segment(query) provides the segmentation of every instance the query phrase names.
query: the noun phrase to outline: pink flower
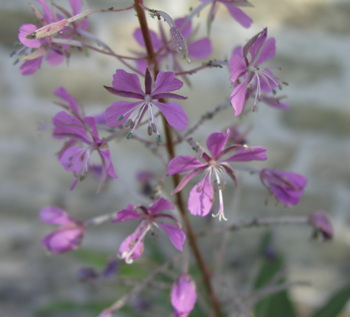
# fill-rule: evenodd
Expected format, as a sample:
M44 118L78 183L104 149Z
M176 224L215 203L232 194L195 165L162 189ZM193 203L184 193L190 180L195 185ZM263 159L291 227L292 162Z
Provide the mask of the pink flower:
M124 259L126 263L131 263L142 255L144 248L144 239L147 233L154 227L159 227L164 230L174 247L180 251L182 251L183 245L186 237L184 232L180 228L180 226L175 217L169 214L161 212L166 209L174 209L174 207L168 200L161 198L148 207L142 205L136 206L130 204L127 208L119 211L116 218L112 222L122 222L136 219L140 220L139 224L134 232L123 241L119 249L120 257ZM175 221L176 225L168 224L162 222L163 219L167 219L173 221Z
M57 254L77 249L79 246L83 237L85 229L84 225L80 222L74 219L70 218L66 212L58 207L52 206L48 206L41 209L39 215L41 221L51 224L59 225L58 229L52 233L46 236L42 241L43 246L47 248L51 253Z
M76 185L78 180L80 180L90 172L94 172L98 169L100 180L99 189L101 188L108 177L117 178L111 158L108 144L99 137L95 117L83 116L74 97L70 96L64 88L62 87L55 90L55 94L67 102L60 105L67 111L62 111L56 114L52 120L54 126L53 137L66 140L64 145L59 154L59 160L61 164L65 169L74 173L75 177L70 188L73 189ZM95 151L99 155L101 163L100 168L92 163L92 156Z
M280 170L274 169L266 169L261 170L260 174L260 178L263 184L275 197L278 200L282 202L287 206L296 205L299 201L303 193L305 187L307 183L307 179L303 176L299 174L295 173L285 172Z
M120 101L114 102L111 106L106 109L105 115L107 124L111 126L118 126L123 124L131 129L126 137L130 138L135 129L142 121L144 115L148 115L148 134L156 133L158 143L162 140L157 125L155 107L163 114L169 125L176 129L182 130L187 127L188 119L186 113L180 105L174 102L163 103L155 100L164 98L185 99L187 98L170 92L168 92L180 89L184 84L177 78L173 72L161 72L157 75L153 88L150 72L146 69L145 80L145 91L141 90L140 81L137 75L129 73L119 68L113 77L113 87L104 87L110 92L119 96L137 99L140 101Z
M185 45L180 43L177 45L187 46L188 56L191 59L204 59L209 57L212 52L212 47L210 39L206 37L201 38L197 40L194 40L194 36L192 28L192 22L185 17L181 18L175 19L174 23L177 30L180 30L183 37L186 41ZM181 72L183 70L178 60L178 51L173 43L177 40L170 41L166 36L161 24L159 24L160 28L159 36L156 32L151 30L150 33L154 51L156 52L158 64L160 65L164 62L167 62L166 69ZM146 48L140 27L134 31L133 36L141 47ZM142 58L137 61L137 69L144 73L147 67L147 58Z
M174 309L174 313L176 317L187 317L193 309L195 305L197 299L197 295L195 283L190 275L186 273L182 273L177 280L173 285L171 291L171 303Z
M320 234L324 241L332 240L333 236L333 231L331 223L328 216L325 212L321 211L316 211L311 214L310 215L308 220L309 220L310 225L314 228L314 232L313 237L317 238L318 234L319 236Z
M40 39L30 39L29 36L39 28L35 25L31 24L24 24L20 27L18 37L20 41L24 46L17 54L25 55L19 59L24 61L20 68L23 75L30 75L36 72L41 66L44 56L49 65L56 66L62 63L69 55L70 47L67 43L74 37L79 37L78 29L88 29L88 21L86 18L78 22L74 22L71 26L64 27L59 33L62 40L65 40L61 43L52 36L50 36ZM42 7L43 15L38 10L33 8L36 16L43 26L58 22L56 23L64 22L63 18L68 18L79 13L82 7L82 0L69 0L72 12L71 16L64 8L58 7L61 12L64 16L57 14L51 10L45 0L36 0Z
M219 196L219 211L213 216L219 216L219 220L223 219L227 220L224 214L224 206L222 192L222 184L220 176L224 171L236 184L235 173L228 163L233 162L245 162L257 160L259 161L267 159L266 150L265 148L257 146L248 147L243 145L237 144L225 148L230 136L230 130L228 129L226 134L219 132L212 133L207 139L206 143L211 155L205 152L201 154L202 161L192 156L177 156L170 161L168 167L168 175L190 171L173 191L173 193L181 191L188 182L197 174L202 173L204 177L192 189L189 196L188 205L188 209L193 215L206 216L211 210L214 198L213 180L216 183ZM226 158L222 158L232 151L236 151L234 154Z
M248 16L240 9L237 7L242 7L253 6L246 0L199 0L202 2L209 3L207 4L212 3L208 17L208 27L210 30L210 26L214 19L217 11L219 3L223 4L226 8L233 19L234 19L244 27L249 28L253 21L249 16Z
M230 80L234 87L231 97L231 103L235 111L235 116L239 116L244 109L246 101L251 95L254 96L253 109L255 109L258 102L264 98L264 93L275 92L275 88L277 87L281 88L282 84L280 80L271 73L271 67L261 67L260 65L264 62L271 59L275 56L275 39L271 38L267 39L267 28L256 35L242 48L236 49L229 62L231 73ZM277 98L275 103L272 103L270 99L265 97L265 102L273 106L287 109L288 105L280 104Z

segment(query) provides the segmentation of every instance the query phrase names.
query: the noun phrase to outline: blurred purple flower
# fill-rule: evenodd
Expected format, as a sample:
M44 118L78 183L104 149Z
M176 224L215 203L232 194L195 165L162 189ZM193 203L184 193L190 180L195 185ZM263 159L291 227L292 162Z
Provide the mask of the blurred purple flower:
M236 185L237 182L234 170L227 164L230 162L245 162L257 160L260 161L267 159L266 150L265 148L257 146L248 147L240 144L235 144L225 148L230 136L230 130L228 129L226 134L219 132L212 133L207 139L206 143L211 155L204 152L201 155L202 162L193 156L183 155L177 156L170 161L168 165L168 175L172 175L193 170L185 176L172 193L176 193L182 190L187 183L197 174L204 173L201 181L194 186L190 192L188 203L188 209L193 215L206 216L211 210L214 199L214 194L213 181L216 183L219 196L219 211L213 216L218 216L220 221L222 219L227 220L224 214L224 207L222 191L222 183L219 176L224 172L233 180ZM222 158L232 151L236 151L234 154L226 158Z
M55 254L57 254L77 249L79 246L83 237L85 229L84 224L74 219L70 218L66 212L58 207L54 206L46 206L40 210L39 215L40 220L46 223L58 225L58 229L43 238L42 242L43 246L49 251Z
M209 57L212 52L212 47L210 39L208 37L204 37L197 40L193 39L195 35L192 28L192 22L185 17L182 18L179 18L174 21L175 26L172 31L174 33L175 31L180 32L186 42L185 44L178 43L175 38L171 41L168 39L161 24L159 24L160 28L160 33L159 35L155 32L151 30L150 32L152 44L157 57L158 64L167 63L166 69L178 72L184 71L178 61L178 51L175 46L186 45L188 53L188 57L191 59L204 59ZM142 47L146 48L142 34L141 29L139 28L135 30L133 35L138 44ZM143 74L148 66L147 58L141 58L137 60L137 69Z
M328 216L325 212L321 211L316 211L311 214L310 215L308 219L310 224L314 229L314 233L313 236L317 238L318 234L319 236L320 234L324 241L328 241L332 239L333 237L333 231L331 223Z
M195 305L197 299L197 295L195 283L190 275L186 273L182 273L177 280L173 285L171 291L171 303L174 309L174 315L177 317L187 317L193 309Z
M41 66L44 57L51 66L56 66L60 64L69 56L70 50L69 41L75 37L79 36L78 29L86 30L89 26L88 21L85 17L84 19L64 28L59 32L60 36L64 41L64 44L58 41L52 36L39 39L31 39L27 37L38 29L37 25L29 24L24 24L20 27L18 37L20 41L24 46L16 54L25 55L19 59L25 62L21 65L20 69L23 75L30 75L36 72ZM82 0L69 0L72 12L72 15L64 9L58 6L56 6L64 16L57 14L50 9L48 3L44 0L36 0L42 7L43 15L37 9L33 8L35 15L43 26L51 24L80 13L82 6Z
M107 124L111 126L118 126L123 124L131 129L126 137L130 138L135 129L140 123L144 115L148 114L148 134L151 135L153 133L157 134L157 142L161 142L161 137L157 126L156 119L155 106L163 114L169 125L176 129L182 130L187 127L188 119L186 113L178 103L172 102L163 103L155 100L164 98L185 99L187 98L170 92L181 88L183 84L175 75L173 72L159 72L156 78L154 85L149 71L146 69L145 80L145 91L141 90L140 80L136 74L129 73L119 68L113 77L113 87L104 87L110 92L116 95L129 98L139 99L141 101L120 101L114 102L111 106L106 109L105 116Z
M246 0L199 0L208 4L212 3L211 4L211 6L208 17L207 24L209 30L214 19L220 3L224 5L233 19L235 20L245 28L249 28L253 21L253 20L240 9L237 7L251 7L252 5Z
M239 116L243 112L246 101L250 96L254 96L253 111L256 107L257 103L263 99L268 104L275 107L284 108L288 108L288 105L281 103L276 98L274 104L269 97L264 97L264 93L275 93L275 88L278 87L281 89L282 83L271 71L272 67L261 67L262 63L273 58L274 58L276 50L275 47L275 38L267 38L267 28L266 28L251 39L248 42L244 47L235 49L233 54L229 62L231 73L230 80L233 86L233 91L231 95L231 103L235 111L235 116Z
M101 160L100 179L99 190L102 187L108 177L117 178L111 158L108 144L99 138L95 117L83 116L74 97L70 96L64 88L61 87L55 90L55 94L66 102L59 105L69 112L62 111L56 114L52 119L54 127L53 132L53 137L66 140L65 144L59 153L59 160L61 164L65 169L74 173L75 177L71 185L70 189L74 188L79 180L86 176L90 172L95 172L98 170L92 162L92 156L93 152L97 152Z
M133 262L133 260L138 258L142 255L144 247L144 239L147 233L154 227L159 227L164 230L173 246L180 251L182 251L183 245L186 237L184 232L180 229L180 225L176 219L176 218L169 214L161 212L166 209L174 210L174 206L167 200L163 198L160 198L149 207L143 206L144 205L135 206L131 204L125 209L119 211L116 218L112 222L122 222L137 219L139 220L139 224L133 233L126 238L122 243L119 249L120 257L125 260L125 262L129 264ZM177 224L176 225L166 224L161 221L165 219L173 221Z
M295 173L280 171L282 170L264 168L260 173L260 178L264 186L274 195L276 199L284 203L285 205L290 206L296 205L299 201L304 191L304 188L307 184L307 179L303 176L299 174Z

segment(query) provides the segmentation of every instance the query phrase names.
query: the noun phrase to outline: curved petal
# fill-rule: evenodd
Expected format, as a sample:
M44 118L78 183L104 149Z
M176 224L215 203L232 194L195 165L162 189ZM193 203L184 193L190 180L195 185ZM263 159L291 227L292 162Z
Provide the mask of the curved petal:
M27 47L32 48L37 48L41 46L41 41L37 39L27 39L26 36L32 33L38 29L37 26L36 26L32 24L23 24L19 29L19 31L18 38L21 43Z
M54 94L60 98L68 102L69 106L67 108L72 110L75 114L79 115L80 113L80 111L77 100L67 92L67 90L62 86L61 86L54 90Z
M34 73L39 69L40 69L42 61L43 58L41 57L35 59L26 61L20 66L20 70L23 76L24 75L30 75Z
M158 37L157 33L152 30L149 30L150 35L153 46L153 48L155 51L161 48L162 47L162 43ZM139 28L134 31L133 36L137 42L141 47L145 48L145 44L141 29Z
M137 219L142 218L142 215L141 215L135 210L134 205L130 204L129 204L127 208L122 210L118 211L116 218L111 221L114 222L122 222Z
M212 53L212 47L211 42L209 38L202 38L198 40L193 42L188 45L188 50L189 56L190 58L199 59L204 59L209 57Z
M177 78L174 72L159 72L157 76L155 81L154 88L151 94L153 96L160 93L163 93L180 89L183 85L182 81Z
M212 154L213 158L217 159L224 148L230 136L229 129L227 134L226 134L219 132L215 132L209 135L209 136L206 141L207 148L209 149Z
M155 214L159 212L160 211L168 209L172 210L175 208L172 203L171 203L167 200L163 198L160 198L156 201L148 208L151 212L151 214Z
M179 228L178 227L173 225L167 224L158 223L158 224L166 233L169 239L174 246L174 247L180 251L184 250L183 249L183 245L186 238L186 236L184 232Z
M192 31L192 25L191 20L187 20L187 17L182 17L184 18L179 18L175 19L174 23L179 29L184 37L187 38L191 35Z
M54 15L52 11L49 7L45 0L37 0L37 2L41 5L44 12L44 18L47 23L48 24L54 22Z
M105 113L105 117L107 125L112 126L118 126L122 124L128 119L132 112L141 102L140 101L134 102L122 101L119 101L112 103L112 105L106 109ZM119 118L123 118L120 121Z
M246 99L246 94L247 82L243 82L243 83L237 85L234 89L231 95L231 104L233 107L235 111L234 115L237 116L239 116L242 112L243 111Z
M204 178L197 184L193 187L190 193L188 203L188 208L191 214L201 216L206 216L211 210L214 198L213 194L214 194L213 186L212 186L209 175Z
M126 92L136 93L142 96L146 95L145 94L141 88L139 77L135 74L129 73L125 71L122 69L117 69L115 74L113 75L113 79L112 84L115 89L118 90Z
M64 210L56 206L47 206L42 208L39 212L39 216L40 220L46 223L58 225L65 225L73 222L75 221L71 218L69 216Z
M249 28L253 22L253 20L244 12L240 9L229 4L227 4L226 7L233 18L244 27L247 28Z
M171 103L163 103L152 101L153 104L159 108L159 109L166 119L169 125L176 129L181 130L185 129L187 127L188 123L188 118L185 111L184 110L179 104L173 102Z
M70 228L63 228L56 231L46 236L42 241L42 245L46 247L50 251L57 254L77 249L80 245L83 234L83 228L79 227L74 227Z
M268 38L264 43L262 48L261 49L258 60L257 59L256 65L258 65L268 60L270 60L275 57L276 52L275 39L273 38Z
M206 168L204 167L196 169L185 176L184 177L177 186L171 193L172 194L174 194L182 190L193 177L204 170Z
M70 146L59 156L59 160L64 169L70 171L77 173L75 174L80 174L88 171L90 164L90 153L89 149L80 147L78 146Z
M258 160L256 161L262 161L267 159L266 149L263 147L257 146L253 146L251 147L245 148L238 151L235 154L228 158L223 161L228 162L238 162L236 161L243 162Z
M73 15L75 15L81 12L82 4L82 0L69 0L70 5L72 9Z
M246 72L247 68L245 61L243 57L239 55L232 55L232 56L229 61L230 71L230 80L232 84L236 84L237 79Z
M200 167L207 164L204 164L199 160L196 157L187 155L179 155L181 156L177 156L170 161L168 165L168 176L183 172Z

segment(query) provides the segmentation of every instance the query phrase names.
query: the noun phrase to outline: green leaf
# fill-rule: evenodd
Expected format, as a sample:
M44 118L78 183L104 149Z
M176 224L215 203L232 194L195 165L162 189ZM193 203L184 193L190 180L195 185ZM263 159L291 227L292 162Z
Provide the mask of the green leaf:
M331 297L326 304L313 314L312 317L335 317L339 315L345 306L348 301L350 297L350 284L347 284L346 286L341 289L332 296Z

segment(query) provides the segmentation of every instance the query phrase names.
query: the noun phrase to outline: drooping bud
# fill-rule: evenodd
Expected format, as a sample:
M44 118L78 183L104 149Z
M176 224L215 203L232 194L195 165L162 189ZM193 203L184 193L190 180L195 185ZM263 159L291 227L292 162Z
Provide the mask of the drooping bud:
M171 303L174 309L174 313L176 317L187 317L193 309L195 305L197 297L196 287L194 282L191 276L186 273L182 273L174 284L171 290Z
M321 211L316 211L310 215L308 219L309 223L314 229L313 237L317 238L320 234L324 241L328 241L332 239L333 237L333 231L332 226L327 214L325 212Z

